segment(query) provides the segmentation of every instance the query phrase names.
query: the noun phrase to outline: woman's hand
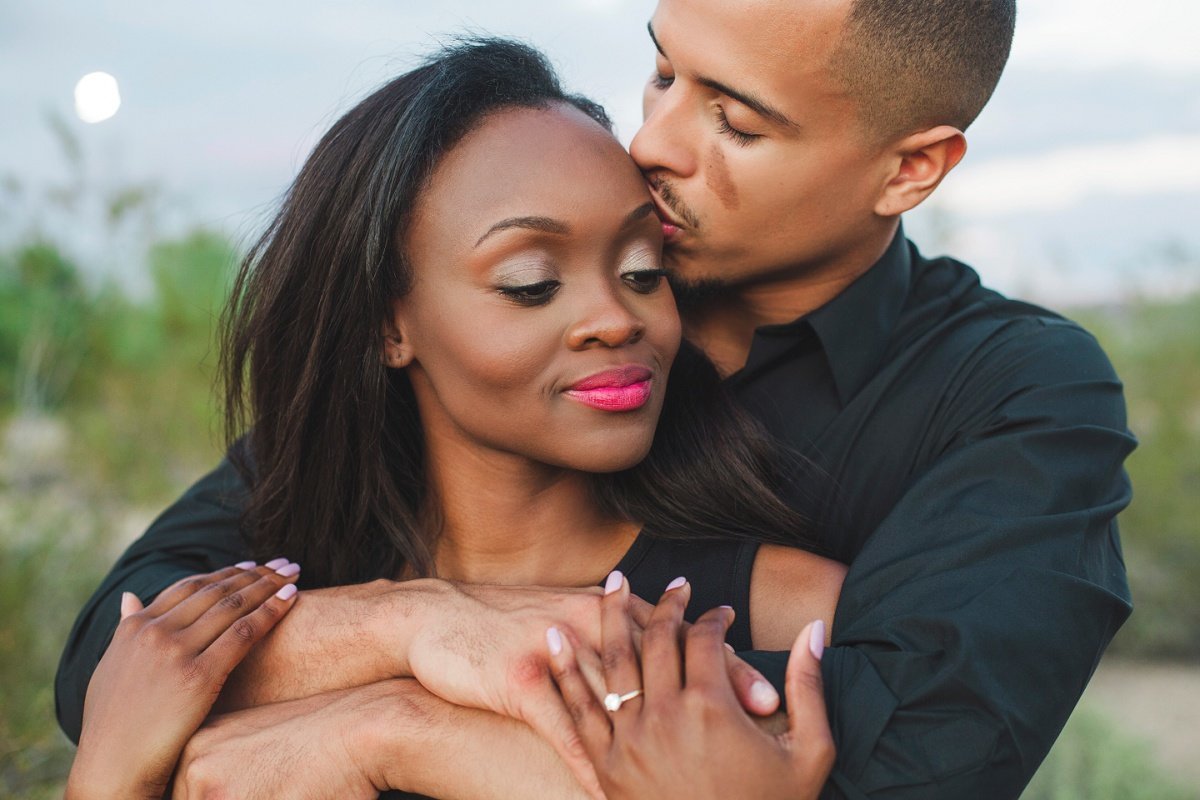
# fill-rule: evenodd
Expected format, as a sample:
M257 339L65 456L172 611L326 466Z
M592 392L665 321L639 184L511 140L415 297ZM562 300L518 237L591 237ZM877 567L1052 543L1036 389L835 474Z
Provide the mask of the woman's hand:
M787 731L775 737L762 732L740 706L726 670L725 635L734 617L727 606L709 611L684 632L683 614L690 596L690 586L681 580L672 583L653 612L642 638L642 665L635 657L627 608L629 593L627 581L604 598L602 611L604 672L608 691L627 698L605 709L580 674L573 642L554 627L546 633L555 679L576 723L581 745L591 759L608 800L685 796L692 800L720 800L731 797L780 798L817 798L834 761L834 748L825 710L819 663L824 644L824 624L818 620L804 628L791 650L786 686L790 723Z
M205 575L189 577L165 589L147 608L130 592L122 596L121 621L88 686L80 745L68 782L67 799L163 797L181 750L208 714L227 676L246 654L294 604L299 566L281 559L262 568L248 562Z

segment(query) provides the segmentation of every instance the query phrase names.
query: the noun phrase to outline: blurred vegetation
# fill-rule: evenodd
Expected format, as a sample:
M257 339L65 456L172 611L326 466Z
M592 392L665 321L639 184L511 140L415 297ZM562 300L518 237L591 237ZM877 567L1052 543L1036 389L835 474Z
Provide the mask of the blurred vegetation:
M148 225L143 249L147 279L142 291L129 293L35 226L0 249L0 685L5 699L0 720L0 796L35 798L58 796L72 750L55 725L51 682L62 643L77 611L118 553L174 495L216 461L220 454L219 419L211 383L216 359L215 326L238 252L222 235L202 230L165 240ZM1142 445L1129 462L1137 499L1122 518L1123 541L1138 610L1114 643L1114 651L1143 658L1196 659L1200 650L1200 368L1200 295L1171 302L1139 302L1075 315L1100 338L1127 385L1131 425ZM1158 776L1144 745L1118 735L1110 722L1091 712L1075 716L1026 797L1051 800L1189 796ZM118 226L133 213L151 219L156 193L149 187L117 187L99 205L99 225ZM78 175L47 194L47 201L75 214L88 183ZM16 179L0 177L0 191L12 199L23 191ZM73 168L82 173L82 156L63 144Z

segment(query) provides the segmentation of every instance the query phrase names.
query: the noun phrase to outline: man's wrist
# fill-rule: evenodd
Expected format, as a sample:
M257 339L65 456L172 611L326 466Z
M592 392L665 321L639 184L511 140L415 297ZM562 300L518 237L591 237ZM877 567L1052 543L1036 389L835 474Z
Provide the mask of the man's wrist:
M375 647L380 666L380 679L413 677L409 656L412 644L423 627L432 623L437 610L446 608L456 590L449 582L435 579L416 579L402 582L380 581L379 590L372 594L371 607L368 616L369 640Z

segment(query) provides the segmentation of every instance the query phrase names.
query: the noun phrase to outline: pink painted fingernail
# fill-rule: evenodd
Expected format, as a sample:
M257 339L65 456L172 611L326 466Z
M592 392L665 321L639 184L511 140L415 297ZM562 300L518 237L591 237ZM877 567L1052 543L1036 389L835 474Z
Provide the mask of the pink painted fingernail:
M242 561L234 565L235 567L243 570L247 570L254 569L257 565L255 561Z
M552 656L558 656L562 651L563 645L560 632L554 627L549 627L546 632L546 638L549 651Z
M604 589L604 594L607 595L614 593L621 588L623 580L623 575L619 570L614 570L608 575Z
M287 584L275 593L275 597L285 601L291 599L298 591L294 584Z
M810 640L809 644L812 654L816 660L820 661L822 657L825 646L825 624L823 620L818 620L813 623L810 633Z
M138 597L130 592L123 592L121 596L120 605L120 615L122 619L140 610L142 606Z
M687 582L686 578L681 576L671 581L666 587L666 591L670 591L681 587Z
M289 559L285 558L276 558L266 563L264 566L269 569L275 570L289 563Z
M773 706L779 701L779 695L772 685L764 680L758 680L752 686L750 692L751 701L759 708L768 708Z
M734 653L736 652L733 646L727 642L725 644L724 642L724 646L730 653Z
M276 574L285 577L290 577L298 574L301 570L300 564L295 563L289 563L275 570Z

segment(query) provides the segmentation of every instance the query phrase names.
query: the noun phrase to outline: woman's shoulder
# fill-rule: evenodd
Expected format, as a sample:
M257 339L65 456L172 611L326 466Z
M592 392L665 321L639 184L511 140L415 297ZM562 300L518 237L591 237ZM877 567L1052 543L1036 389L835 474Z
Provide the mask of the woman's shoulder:
M833 617L847 569L842 563L801 549L771 544L759 545L751 574L750 587L751 635L756 650L785 650L790 648L795 638L806 624L817 618L825 620L828 630L832 630Z

